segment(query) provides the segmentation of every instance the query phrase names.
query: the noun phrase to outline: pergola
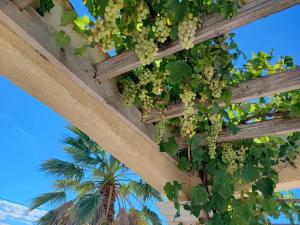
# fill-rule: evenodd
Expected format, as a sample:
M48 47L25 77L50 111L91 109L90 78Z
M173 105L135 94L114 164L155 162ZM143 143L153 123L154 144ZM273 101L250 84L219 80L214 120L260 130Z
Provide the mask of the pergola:
M175 160L168 155L159 151L159 147L153 140L154 131L152 122L159 121L160 113L153 111L146 122L142 122L141 112L137 108L124 106L114 78L141 65L135 54L131 51L123 53L112 58L108 58L91 48L83 57L74 56L72 49L79 45L83 40L73 32L71 27L59 28L60 22L60 16L63 11L59 4L53 9L53 13L41 17L34 9L34 0L0 0L0 73L17 85L53 109L94 139L114 156L140 176L148 183L162 193L165 182L177 180L185 185L180 197L182 201L187 200L187 191L191 185L200 181L192 174L187 174L177 169ZM204 26L197 32L195 43L199 43L254 21L298 4L300 0L245 0L246 4L241 8L238 15L231 20L227 20L218 15L212 15L205 19ZM251 99L294 90L300 88L300 68L298 68L242 83L233 90L232 103L238 103ZM279 135L295 131L300 131L300 118L278 119L255 123L240 125L240 132L234 135L224 130L219 137L219 142L246 139L269 135ZM279 173L280 181L276 190L286 190L300 187L300 170L288 166ZM54 30L63 29L72 37L72 47L64 49L57 48L53 35ZM158 59L182 50L178 41L165 44L159 51ZM182 115L183 109L183 104L169 105L165 113L165 118L172 118ZM159 203L162 213L165 214L170 223L173 223L174 210L172 203ZM181 222L189 224L197 221L184 211L176 223ZM294 162L300 166L300 157Z

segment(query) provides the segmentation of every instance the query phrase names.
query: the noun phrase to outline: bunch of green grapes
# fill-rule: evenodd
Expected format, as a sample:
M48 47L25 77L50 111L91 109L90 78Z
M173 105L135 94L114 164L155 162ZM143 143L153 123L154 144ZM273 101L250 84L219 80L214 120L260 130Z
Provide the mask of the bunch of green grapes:
M190 88L186 88L188 87L184 88L183 93L179 95L181 99L184 104L184 115L188 116L189 115L194 114L194 101L196 97L196 94L189 89Z
M159 95L162 93L164 84L167 79L169 74L168 70L162 71L160 71L158 67L153 70L152 71L147 68L146 68L142 70L139 75L139 85L142 87L146 86L148 83L152 83L153 84L153 88L152 91L155 95Z
M181 99L184 104L184 114L182 118L181 119L181 130L182 136L186 137L192 137L196 132L197 124L199 120L199 119L196 113L195 115L194 104L195 104L194 101L196 97L196 94L193 92L187 87L185 87L182 94L180 96Z
M169 71L168 70L162 71L158 71L160 70L156 69L155 74L155 79L151 82L153 82L153 87L152 92L157 95L160 95L163 91L164 84L166 81L169 75Z
M121 83L123 87L123 93L122 91L123 100L125 104L125 105L130 106L128 105L133 105L135 101L136 96L138 91L137 86L134 82L133 80L128 77L124 79L122 79Z
M145 120L149 115L151 111L154 107L154 102L152 97L150 96L149 95L147 90L146 89L142 89L139 95L138 96L142 103L143 107L143 120Z
M209 118L212 123L209 128L208 132L207 133L207 141L209 153L209 155L211 159L215 159L216 156L217 140L219 136L219 134L222 130L222 118L221 114L216 114L209 117Z
M230 174L232 174L239 168L244 166L245 156L246 158L246 152L247 148L242 145L239 149L235 150L233 147L232 143L223 143L222 146L223 151L222 152L222 161L228 165L227 170Z
M137 7L137 21L138 23L142 23L144 19L148 18L147 17L150 13L150 11L148 7L145 3L144 1L140 1L140 2Z
M123 0L109 0L108 4L105 8L104 19L99 18L96 22L95 26L92 30L92 34L93 34L88 40L89 43L93 42L96 43L101 43L101 47L105 50L107 51L115 47L115 44L113 40L113 35L116 35L119 31L116 21L116 19L119 15L121 10L124 6Z
M199 18L195 17L190 13L179 23L178 28L178 35L180 43L182 47L182 48L187 49L194 47L194 41L196 33L196 30L201 21L200 20Z
M155 42L154 38L149 38L150 27L149 26L147 27L143 27L142 26L141 31L136 31L136 32L133 37L133 40L135 44L135 52L140 60L141 64L143 65L147 65L153 62L154 61L158 51L158 47L156 43Z
M139 85L144 86L153 81L153 72L146 68L144 69L140 72L138 77L139 79Z
M171 30L170 26L168 26L168 18L162 17L157 17L155 23L154 32L155 30L155 37L157 38L158 42L163 43L166 41L170 34Z
M246 156L246 152L248 148L243 145L241 145L239 149L236 150L237 158L238 163L239 161L239 166L242 167L245 161Z
M210 82L212 79L214 75L214 67L211 65L207 65L204 67L203 74L207 82Z
M185 116L180 119L181 129L181 133L183 137L187 137L191 138L192 137L196 134L196 130L198 125L199 120L200 120L198 115L196 114L190 114L192 115Z
M160 143L162 139L165 132L165 131L167 124L167 120L163 120L155 124L155 141L158 145Z
M234 151L232 143L223 143L222 146L222 161L227 164L227 171L231 174L233 174L238 168L237 158L238 158L236 151Z
M210 85L209 85L212 92L212 96L216 98L220 98L222 94L223 89L225 86L225 85L224 81L220 80L216 78L217 79L214 79L210 81Z

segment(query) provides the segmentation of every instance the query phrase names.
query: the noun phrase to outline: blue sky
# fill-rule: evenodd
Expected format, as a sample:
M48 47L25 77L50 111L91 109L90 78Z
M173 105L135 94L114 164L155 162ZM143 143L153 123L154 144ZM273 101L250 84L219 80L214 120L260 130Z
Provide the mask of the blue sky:
M52 110L32 97L3 77L0 77L0 139L1 143L0 152L0 198L26 205L29 205L31 199L39 194L52 190L52 179L39 171L39 166L43 160L55 157L61 159L65 159L62 149L63 145L62 142L63 138L68 132L65 127L69 123L64 118L57 114ZM300 31L299 27L300 15L300 5L263 19L255 22L235 30L236 36L236 41L240 49L249 56L251 52L274 50L274 55L278 57L280 56L289 55L295 59L296 64L300 65ZM15 225L32 224L26 220L23 214L16 219L14 214L6 214L1 207L1 199L0 202L0 225L6 224ZM81 15L85 14L83 10L76 0L74 0L75 7ZM17 206L10 206L18 213Z

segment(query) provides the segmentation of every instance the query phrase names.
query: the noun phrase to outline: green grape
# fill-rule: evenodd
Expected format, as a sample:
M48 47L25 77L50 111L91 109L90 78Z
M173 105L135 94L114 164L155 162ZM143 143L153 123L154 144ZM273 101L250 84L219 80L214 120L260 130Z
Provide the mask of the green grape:
M209 128L207 135L207 141L209 153L209 155L211 159L215 159L216 155L217 141L220 131L221 133L222 127L222 118L220 114L216 114L209 117L212 123Z
M147 65L153 62L154 61L158 51L158 47L156 43L154 42L154 38L149 38L150 27L142 27L141 31L136 31L136 32L133 37L133 40L135 44L135 52L140 60L141 64L143 65Z
M209 65L205 66L205 67L203 72L204 76L209 83L212 79L214 74L214 67L212 65Z
M169 71L168 70L162 71L158 71L160 70L156 69L155 74L155 76L152 82L153 82L153 87L152 92L157 95L160 95L163 91L164 84L166 81L169 75Z
M143 69L139 74L138 79L139 77L139 84L144 86L153 81L153 73L148 69Z
M138 96L140 99L143 105L143 120L145 120L149 115L151 111L154 107L154 103L153 98L148 95L148 91L146 89L142 89L140 94Z
M125 105L132 105L134 104L137 93L137 86L131 79L127 77L121 81L121 83L123 86L123 90L122 94Z
M180 97L182 101L183 102L185 107L184 108L184 115L188 116L189 115L194 114L194 101L196 97L196 94L189 89L188 88L184 88L184 90L182 94L180 94Z
M193 114L191 115L182 117L180 120L181 128L181 133L183 137L189 137L189 138L193 137L196 133L197 126L199 121L199 116L197 114Z
M178 35L181 46L185 49L189 49L193 47L194 47L194 41L197 27L200 21L200 19L196 17L195 17L190 13L179 23L178 28Z
M236 161L238 156L237 157L237 153L235 152L231 143L223 143L222 146L223 151L222 152L222 161L227 164L227 171L231 174L232 174L238 169L238 165Z
M186 137L191 137L195 135L199 118L195 113L194 106L194 101L196 97L196 94L193 92L187 87L185 87L182 94L180 96L181 99L184 104L184 114L182 118L181 119L181 132L182 136Z
M140 2L137 7L137 21L138 23L142 23L144 19L148 18L147 17L150 13L150 11L148 7L145 3L144 1L140 1Z
M121 10L124 6L123 0L108 0L108 4L105 8L104 19L102 20L101 18L97 20L95 26L92 30L92 38L90 37L87 39L88 43L101 43L101 47L105 50L107 51L115 47L115 44L113 40L113 35L116 35L119 31L116 21L116 19L119 15Z
M233 149L233 147L232 143L223 143L222 146L223 151L222 152L222 161L227 164L227 171L231 174L232 174L239 168L243 167L246 155L246 152L247 148L242 145L238 150Z
M157 38L158 42L163 43L166 41L170 34L171 30L171 28L169 27L167 22L168 18L163 18L157 17L155 23L154 32L155 30L155 37Z
M246 155L246 151L249 149L243 145L236 151L237 153L237 161L239 162L240 166L241 167L242 167L245 160Z
M162 139L165 132L166 127L168 122L166 121L168 120L163 120L155 124L155 141L158 145L160 143Z

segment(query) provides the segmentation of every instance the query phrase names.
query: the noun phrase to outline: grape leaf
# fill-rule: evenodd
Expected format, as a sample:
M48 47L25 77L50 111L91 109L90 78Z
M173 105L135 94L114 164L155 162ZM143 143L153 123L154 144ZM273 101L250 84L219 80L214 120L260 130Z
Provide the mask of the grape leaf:
M74 55L83 55L85 52L87 48L87 46L83 45L82 47L76 48L74 50Z
M177 153L179 148L174 137L170 138L169 138L167 142L162 142L160 146L160 151L162 152L166 152L172 156L175 156Z
M84 17L78 17L78 18L74 20L74 22L77 26L78 28L82 30L86 30L87 28L87 26L90 22L90 18L86 15L82 16Z
M208 202L209 196L207 192L204 187L198 185L191 188L190 192L189 192L192 204L197 205L202 205Z
M54 38L56 42L56 45L61 48L63 48L67 47L70 43L71 39L65 32L65 31L62 30L54 33Z
M61 25L64 26L68 25L69 24L73 23L73 22L77 17L76 13L73 11L65 13L64 13L61 18Z
M50 11L54 6L54 4L52 0L40 0L40 5L37 9L37 11L41 16L45 16L43 15L47 12L51 12Z
M188 159L186 157L182 157L178 160L177 165L178 169L182 170L183 171L188 171L190 169L190 165Z
M175 84L180 83L190 76L191 75L193 70L192 69L186 62L182 61L171 61L166 65L166 69L170 72L169 80L171 84Z

